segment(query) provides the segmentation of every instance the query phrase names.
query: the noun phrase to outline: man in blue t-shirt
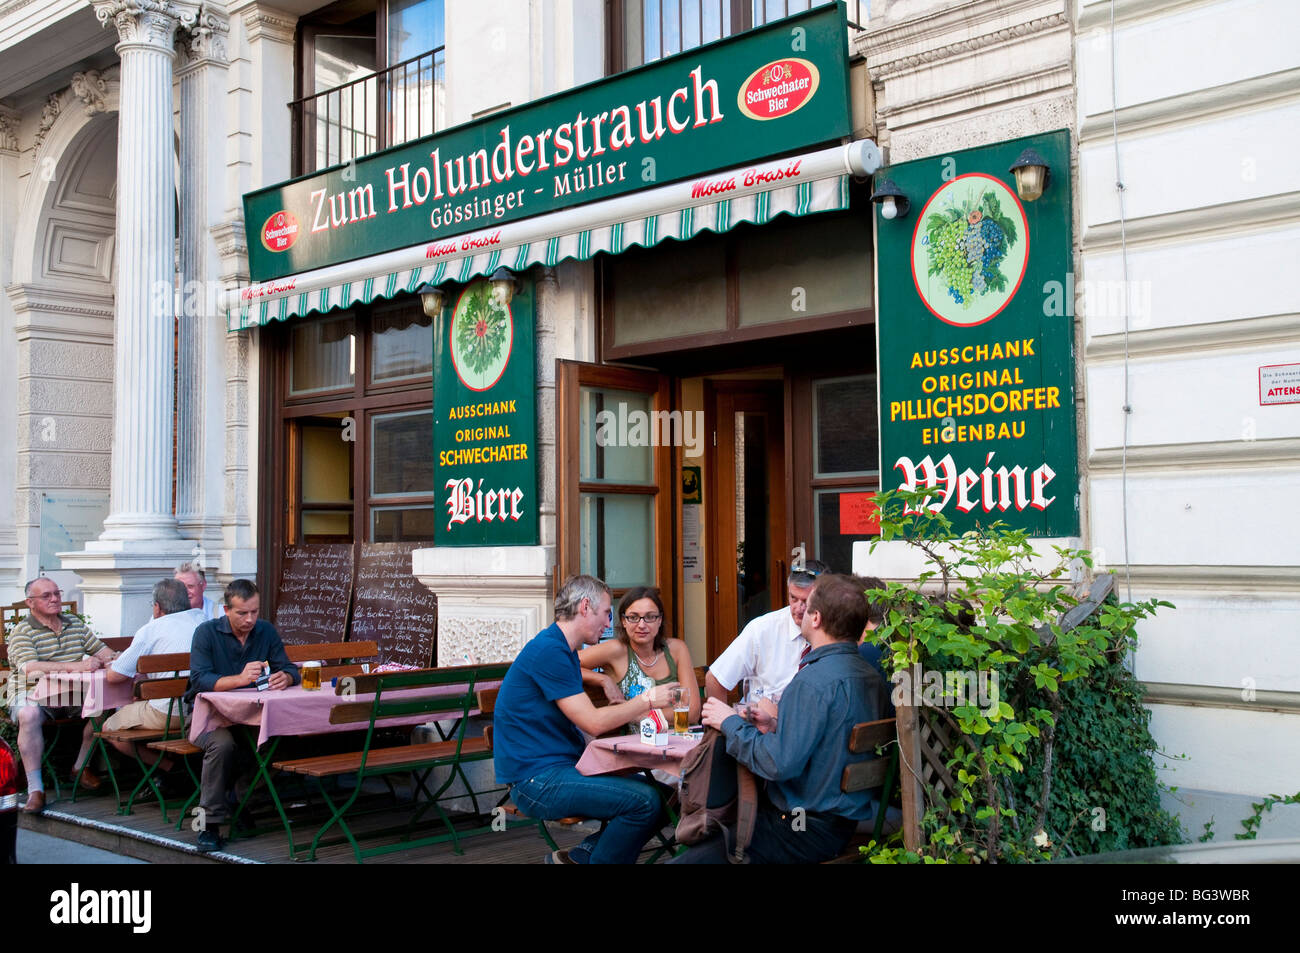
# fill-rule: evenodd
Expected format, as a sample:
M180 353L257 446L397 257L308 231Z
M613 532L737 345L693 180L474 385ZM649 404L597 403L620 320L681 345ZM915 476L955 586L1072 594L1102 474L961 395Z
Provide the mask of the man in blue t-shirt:
M546 859L553 863L634 863L643 845L664 823L661 799L654 787L631 778L581 775L574 767L586 748L582 733L598 736L644 716L652 708L667 707L674 683L659 685L625 702L597 709L584 691L577 647L597 643L608 621L611 599L610 589L597 578L579 575L567 579L554 599L556 622L535 636L514 660L499 691L494 714L494 759L497 782L511 784L515 804L528 816L544 820L578 816L608 821L603 830L571 851L557 851Z

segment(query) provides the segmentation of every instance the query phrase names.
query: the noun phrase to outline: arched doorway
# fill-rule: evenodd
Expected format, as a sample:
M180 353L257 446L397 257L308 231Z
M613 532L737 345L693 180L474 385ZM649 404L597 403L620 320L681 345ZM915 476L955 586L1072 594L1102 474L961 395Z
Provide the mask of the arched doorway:
M53 576L65 590L75 593L78 580L74 574L61 572L54 552L79 549L107 510L113 425L113 335L118 131L114 82L111 109L88 116L82 108L65 108L38 149L14 230L12 283L6 288L14 314L14 337L5 344L14 353L16 440L10 445L15 479L14 520L24 579L44 572Z

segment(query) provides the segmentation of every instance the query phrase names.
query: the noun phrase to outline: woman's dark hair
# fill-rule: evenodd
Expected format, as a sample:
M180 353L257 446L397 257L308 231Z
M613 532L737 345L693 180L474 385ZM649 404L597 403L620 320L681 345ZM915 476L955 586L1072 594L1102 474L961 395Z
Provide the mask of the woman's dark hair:
M667 637L666 633L667 621L659 589L654 587L638 586L631 589L623 596L618 605L616 635L625 644L630 644L623 622L623 615L632 604L642 599L649 599L653 601L661 618L660 626L655 638L654 645L655 650L663 650L666 646Z

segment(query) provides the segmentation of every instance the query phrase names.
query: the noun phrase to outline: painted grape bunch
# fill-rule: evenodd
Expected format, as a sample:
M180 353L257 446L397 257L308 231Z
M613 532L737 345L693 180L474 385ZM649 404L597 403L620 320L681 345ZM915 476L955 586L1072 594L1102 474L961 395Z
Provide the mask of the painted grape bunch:
M456 326L457 343L463 364L479 376L497 361L507 341L508 333L508 324L505 312L492 297L489 284L484 283L481 289L469 294Z
M957 304L969 309L974 298L992 291L1001 292L1007 288L1007 279L999 267L1009 249L1018 240L1015 222L1003 214L995 192L985 191L977 203L970 201L931 213L926 222L929 256L929 275L939 275L947 282L947 290Z

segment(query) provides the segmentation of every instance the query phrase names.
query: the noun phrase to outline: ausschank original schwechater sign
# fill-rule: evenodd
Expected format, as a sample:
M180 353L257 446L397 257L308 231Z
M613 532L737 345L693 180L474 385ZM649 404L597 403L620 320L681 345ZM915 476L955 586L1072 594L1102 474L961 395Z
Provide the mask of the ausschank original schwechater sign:
M534 328L534 304L531 286L517 291L508 305L495 293L490 281L482 278L465 287L434 323L434 416L435 488L443 500L434 538L435 545L536 545L539 531L537 491Z
M1079 534L1077 453L1073 390L1073 309L1064 296L1071 293L1071 189L1068 133L1057 132L897 165L877 174L892 179L912 202L908 217L891 221L878 217L880 411L883 487L933 490L929 504L950 518L957 533L998 520L1041 537ZM1027 145L1037 150L1049 164L1051 178L1046 192L1035 202L1021 203L1008 169Z
M244 208L252 280L264 281L595 201L839 139L850 134L845 12L837 3L492 116L313 175L245 195Z

